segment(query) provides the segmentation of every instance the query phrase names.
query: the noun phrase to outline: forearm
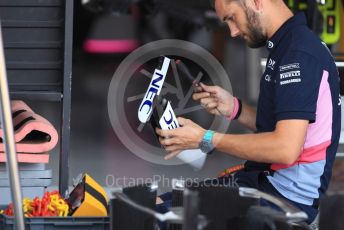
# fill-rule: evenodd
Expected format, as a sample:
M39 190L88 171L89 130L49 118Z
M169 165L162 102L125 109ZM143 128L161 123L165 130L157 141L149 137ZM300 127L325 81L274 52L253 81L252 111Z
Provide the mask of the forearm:
M239 158L247 160L251 160L257 162L270 163L289 164L294 162L293 154L289 152L289 147L287 141L283 141L283 139L273 132L266 132L268 133L235 135L227 134L215 133L213 139L213 143L216 149L220 151Z
M246 127L253 131L256 131L256 108L255 108L244 103L242 103L242 109L240 117L239 115L238 121Z

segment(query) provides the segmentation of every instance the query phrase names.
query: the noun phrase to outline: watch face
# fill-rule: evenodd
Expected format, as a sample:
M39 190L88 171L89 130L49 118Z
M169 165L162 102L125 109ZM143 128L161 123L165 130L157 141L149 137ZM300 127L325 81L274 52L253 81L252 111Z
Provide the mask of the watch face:
M203 140L202 142L201 140L200 147L201 151L205 153L209 152L210 151L210 147L208 142Z

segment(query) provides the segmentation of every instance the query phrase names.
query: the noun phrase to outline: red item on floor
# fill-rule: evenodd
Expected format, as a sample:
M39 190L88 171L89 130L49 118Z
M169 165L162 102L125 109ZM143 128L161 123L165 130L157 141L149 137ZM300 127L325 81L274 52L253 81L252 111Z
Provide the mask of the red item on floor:
M65 200L61 197L58 191L54 191L52 192L46 192L42 198L43 199L41 199L37 197L32 200L25 198L24 197L23 204L23 209L25 217L56 216L67 216L69 212L69 207ZM13 205L12 203L6 208L8 209L3 210L1 213L5 215L12 216L14 215L13 209Z

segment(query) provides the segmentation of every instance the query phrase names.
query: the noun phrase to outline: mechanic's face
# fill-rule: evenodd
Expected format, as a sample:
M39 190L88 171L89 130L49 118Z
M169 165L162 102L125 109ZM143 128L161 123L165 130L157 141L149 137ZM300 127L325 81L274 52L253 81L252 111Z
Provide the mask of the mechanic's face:
M245 4L246 0L233 0L228 2L227 0L216 0L215 5L216 11L222 21L223 20L228 25L232 37L236 37L239 36L244 39L247 43L249 47L253 48L257 48L266 45L267 37L264 33L263 29L261 25L258 13ZM239 2L243 1L243 3Z

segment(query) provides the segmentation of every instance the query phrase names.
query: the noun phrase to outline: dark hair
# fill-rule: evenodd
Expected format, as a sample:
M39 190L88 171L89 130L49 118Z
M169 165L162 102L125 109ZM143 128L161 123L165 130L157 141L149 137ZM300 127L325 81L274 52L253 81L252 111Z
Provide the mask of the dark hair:
M215 9L215 1L217 0L209 0L210 6ZM227 3L231 1L234 1L232 0L225 0ZM236 0L239 1L240 3L244 2L241 0Z
M213 8L215 8L215 0L209 0L210 6Z

